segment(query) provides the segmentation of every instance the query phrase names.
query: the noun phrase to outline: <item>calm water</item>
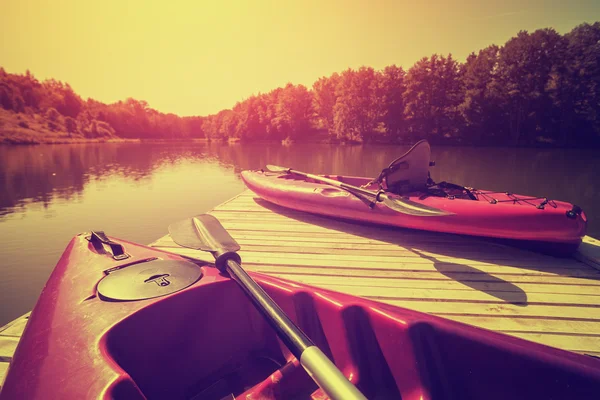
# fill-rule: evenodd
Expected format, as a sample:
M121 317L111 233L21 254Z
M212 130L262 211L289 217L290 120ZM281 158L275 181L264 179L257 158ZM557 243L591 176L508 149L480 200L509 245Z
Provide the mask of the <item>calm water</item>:
M207 211L244 190L239 174L241 170L262 168L269 163L293 167L310 172L374 176L407 147L300 145L288 147L279 145L165 144L100 144L96 145L67 145L20 147L0 147L0 325L32 309L43 286L66 245L74 234L94 229L103 230L109 235L144 243L148 243L164 235L170 222ZM588 214L590 235L600 238L600 183L598 177L600 170L600 158L595 150L557 150L438 147L433 149L433 158L436 162L431 175L437 181L446 180L473 187L544 196L568 201L580 205Z

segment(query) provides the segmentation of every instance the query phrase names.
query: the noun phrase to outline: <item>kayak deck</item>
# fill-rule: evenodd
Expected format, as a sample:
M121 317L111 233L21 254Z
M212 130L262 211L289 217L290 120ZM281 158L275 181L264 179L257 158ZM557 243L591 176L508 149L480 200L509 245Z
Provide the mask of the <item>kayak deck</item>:
M600 261L600 242L586 237L576 258L557 258L512 247L488 240L461 236L350 223L283 208L266 202L248 190L211 211L240 245L244 269L262 273L425 312L567 350L600 356L600 271L592 266ZM209 253L179 247L167 235L150 245L163 250L212 261Z

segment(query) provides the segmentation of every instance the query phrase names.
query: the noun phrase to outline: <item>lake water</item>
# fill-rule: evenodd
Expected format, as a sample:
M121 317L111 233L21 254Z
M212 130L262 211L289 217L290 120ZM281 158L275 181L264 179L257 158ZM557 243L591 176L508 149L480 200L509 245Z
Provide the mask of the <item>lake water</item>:
M0 146L0 326L33 308L43 286L68 242L76 234L91 230L104 230L108 235L143 243L151 242L167 233L167 227L171 222L208 211L246 189L239 176L241 170L262 168L267 164L285 165L309 172L373 176L408 148L399 146L348 146L301 144L287 147L277 144L171 144L120 144L52 145L17 147ZM595 150L556 150L492 148L434 147L432 157L437 163L432 169L432 178L437 181L445 180L473 187L535 195L568 201L579 205L586 211L589 221L588 234L600 238L600 181L600 158Z

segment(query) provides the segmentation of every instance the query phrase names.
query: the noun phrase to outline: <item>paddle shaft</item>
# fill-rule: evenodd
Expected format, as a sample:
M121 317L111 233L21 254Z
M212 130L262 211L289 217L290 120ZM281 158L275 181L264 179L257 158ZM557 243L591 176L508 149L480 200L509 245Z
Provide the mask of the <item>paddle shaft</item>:
M281 167L268 165L266 168L272 171L284 172L315 180L347 191L359 197L364 196L374 197L376 202L383 202L384 205L393 210L404 214L421 217L430 216L444 216L453 215L453 213L444 210L431 207L408 199L396 198L391 197L382 190L376 192L321 176ZM374 202L368 205L373 208Z
M169 225L169 232L176 243L184 247L211 252L215 260L215 266L222 273L228 273L233 280L241 287L257 309L262 314L294 356L299 360L301 364L311 377L331 399L336 400L350 399L355 400L367 400L358 390L321 351L289 318L269 296L244 270L241 266L241 258L237 252L240 248L238 244L229 234L215 217L209 214L204 214Z
M332 179L321 176L289 169L288 172L290 173L326 183L333 186L341 188L348 191L353 191L361 194L375 197L379 202L379 196L387 196L382 192L376 192L351 185Z
M276 331L279 336L296 358L300 360L303 351L314 344L289 318L261 287L254 281L236 261L229 259L226 264L229 275L238 283L253 302L257 308L267 319Z
M237 282L274 329L278 335L292 353L300 362L307 372L332 400L343 400L347 399L366 400L364 396L341 372L329 359L289 318L261 287L257 284L234 259L226 259L226 270L233 279ZM219 255L213 253L218 260Z

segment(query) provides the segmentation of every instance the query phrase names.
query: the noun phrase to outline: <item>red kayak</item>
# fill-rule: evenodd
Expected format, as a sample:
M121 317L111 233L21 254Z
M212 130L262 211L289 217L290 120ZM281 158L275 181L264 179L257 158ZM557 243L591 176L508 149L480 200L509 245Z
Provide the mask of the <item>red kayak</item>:
M99 232L91 235L80 234L71 241L43 290L16 351L0 396L5 399L323 399L325 395L300 366L236 283L210 266L193 263L175 255L132 243L108 238ZM600 392L600 359L564 351L409 310L253 273L255 279L281 307L360 390L368 399L591 399Z
M469 195L450 184L429 186L427 190L410 192L398 197L408 199L417 204L445 211L452 215L422 217L404 214L388 207L380 202L373 202L371 208L365 199L343 189L292 174L284 174L261 171L243 171L241 175L247 187L263 199L287 208L338 218L405 228L511 240L524 243L529 248L552 251L557 254L570 254L576 250L586 233L586 217L583 211L570 203L508 193L499 193L468 188ZM375 192L380 189L378 183L372 183L371 178L340 176L325 176L334 180Z

